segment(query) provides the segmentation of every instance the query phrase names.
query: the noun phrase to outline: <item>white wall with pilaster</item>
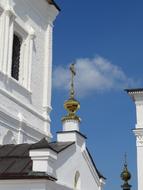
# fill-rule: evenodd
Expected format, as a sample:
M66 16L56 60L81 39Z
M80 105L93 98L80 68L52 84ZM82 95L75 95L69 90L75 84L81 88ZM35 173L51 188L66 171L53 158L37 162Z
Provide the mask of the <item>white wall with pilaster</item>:
M142 178L143 174L143 128L141 129L136 129L135 128L134 133L136 137L137 154L137 163L138 179L138 190L141 190L143 187L143 182Z
M35 142L45 136L51 138L50 127L50 116L49 116L51 109L51 83L52 61L52 48L53 22L58 14L58 10L53 5L49 5L47 1L43 0L21 0L23 1L15 0L0 0L0 45L1 43L0 52L0 111L3 113L0 117L1 129L5 131L0 138L2 143L5 135L9 130L13 133L16 143L31 142ZM20 58L19 81L18 81L11 77L12 48L13 38L14 32L19 33L22 39ZM22 123L19 118L19 114L22 116ZM15 121L20 124L16 125L15 126Z
M136 125L136 129L134 131L136 138L137 154L137 169L138 175L137 173L138 177L138 190L142 190L143 188L143 183L142 179L143 173L143 95L142 93L140 94L133 95L135 96L136 113L137 121Z
M79 190L88 190L86 189L95 190L99 190L103 189L103 186L105 182L99 178L97 173L95 169L87 151L86 148L80 146L76 144L74 144L64 151L58 154L58 160L56 164L56 172L58 181L56 181L60 184L67 186L72 189L74 189L75 179L76 172L78 171L80 175L80 186Z
M129 93L129 94L135 103L136 109L136 122L135 129L133 131L136 137L137 154L137 169L138 185L138 190L142 190L143 188L143 182L142 178L143 174L143 90L135 90L130 92Z

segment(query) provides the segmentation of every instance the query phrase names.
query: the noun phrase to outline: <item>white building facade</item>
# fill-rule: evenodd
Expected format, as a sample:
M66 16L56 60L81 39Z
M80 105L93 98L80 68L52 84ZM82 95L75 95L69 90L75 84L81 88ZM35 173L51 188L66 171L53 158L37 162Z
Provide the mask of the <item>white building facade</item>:
M52 47L53 23L60 10L56 3L52 0L0 0L0 87L0 176L0 189L7 190L57 190L68 190L72 189L77 190L102 190L105 180L97 169L89 152L86 146L86 137L80 133L80 119L76 114L77 109L79 109L79 104L74 98L74 93L64 105L69 114L62 119L63 125L63 130L57 134L57 142L51 142L52 135L50 129L51 94L52 62ZM73 75L74 70L71 70Z
M50 125L51 97L51 84L52 62L52 45L53 23L59 11L56 5L50 3L46 0L38 1L40 0L0 0L0 45L1 43L0 52L0 98L1 102L0 106L0 110L1 144L12 143L16 143L35 142L43 137L51 138ZM19 42L19 55L14 54L14 49L18 48L13 46ZM19 57L19 61L18 65L13 65L14 59L17 59L18 55ZM17 76L13 76L15 67L17 67Z
M141 88L137 88L139 89L130 89L126 90L127 92L134 102L136 107L136 122L135 129L133 131L135 135L136 139L137 155L137 168L138 186L138 190L142 190L143 188L143 179L142 181L143 175L143 143L143 89Z

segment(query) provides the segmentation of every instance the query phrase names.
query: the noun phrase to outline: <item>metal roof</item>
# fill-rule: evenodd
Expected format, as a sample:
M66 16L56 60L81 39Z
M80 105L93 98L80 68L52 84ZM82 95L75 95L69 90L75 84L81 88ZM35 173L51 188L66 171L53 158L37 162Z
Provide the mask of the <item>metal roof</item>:
M57 180L53 177L48 175L43 172L33 172L32 169L32 161L29 155L29 150L38 149L46 149L44 148L50 149L56 152L57 153L59 153L75 143L76 142L51 142L49 143L45 138L34 144L25 144L13 145L15 144L0 145L0 180L9 179L44 179L53 180L51 181ZM100 178L104 178L97 169L93 160L87 148L87 151L95 169L96 170L99 177Z
M13 145L15 144L1 145L0 148L0 179L37 179L42 178L52 180L57 180L51 176L49 176L44 173L39 173L41 172L35 173L33 173L32 170L32 161L30 157L29 156L29 150L34 149L36 149L49 148L58 153L69 147L69 146L73 144L73 142L65 142L67 143L61 142L62 143L56 142L48 143L46 139L43 139L37 143L33 144L25 144Z

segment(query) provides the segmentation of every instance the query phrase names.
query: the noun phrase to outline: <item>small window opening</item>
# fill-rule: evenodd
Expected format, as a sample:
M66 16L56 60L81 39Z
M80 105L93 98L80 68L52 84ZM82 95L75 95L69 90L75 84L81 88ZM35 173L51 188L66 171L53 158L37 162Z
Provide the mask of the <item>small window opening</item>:
M12 62L11 75L14 79L19 80L19 74L20 60L20 56L21 44L22 40L18 35L14 34L13 39L13 47L12 58Z
M80 174L79 171L77 171L74 178L74 190L80 190L81 188Z

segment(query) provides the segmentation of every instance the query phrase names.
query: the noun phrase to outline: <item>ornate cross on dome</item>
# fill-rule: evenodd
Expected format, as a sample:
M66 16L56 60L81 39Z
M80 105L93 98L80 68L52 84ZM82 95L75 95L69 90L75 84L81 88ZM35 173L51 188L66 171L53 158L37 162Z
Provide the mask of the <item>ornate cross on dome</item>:
M69 115L64 116L62 119L62 121L71 120L76 120L80 122L80 118L76 115L77 110L80 108L80 103L76 100L74 96L75 96L74 85L74 77L76 74L75 68L75 64L74 63L70 65L71 78L70 91L70 98L66 101L64 103L64 108L67 110L68 114Z
M71 83L70 94L70 98L73 99L74 99L75 92L74 89L74 77L76 74L75 68L75 64L74 63L70 65L71 77Z
M125 160L125 165L127 165L127 153L125 151L125 156L124 154Z

